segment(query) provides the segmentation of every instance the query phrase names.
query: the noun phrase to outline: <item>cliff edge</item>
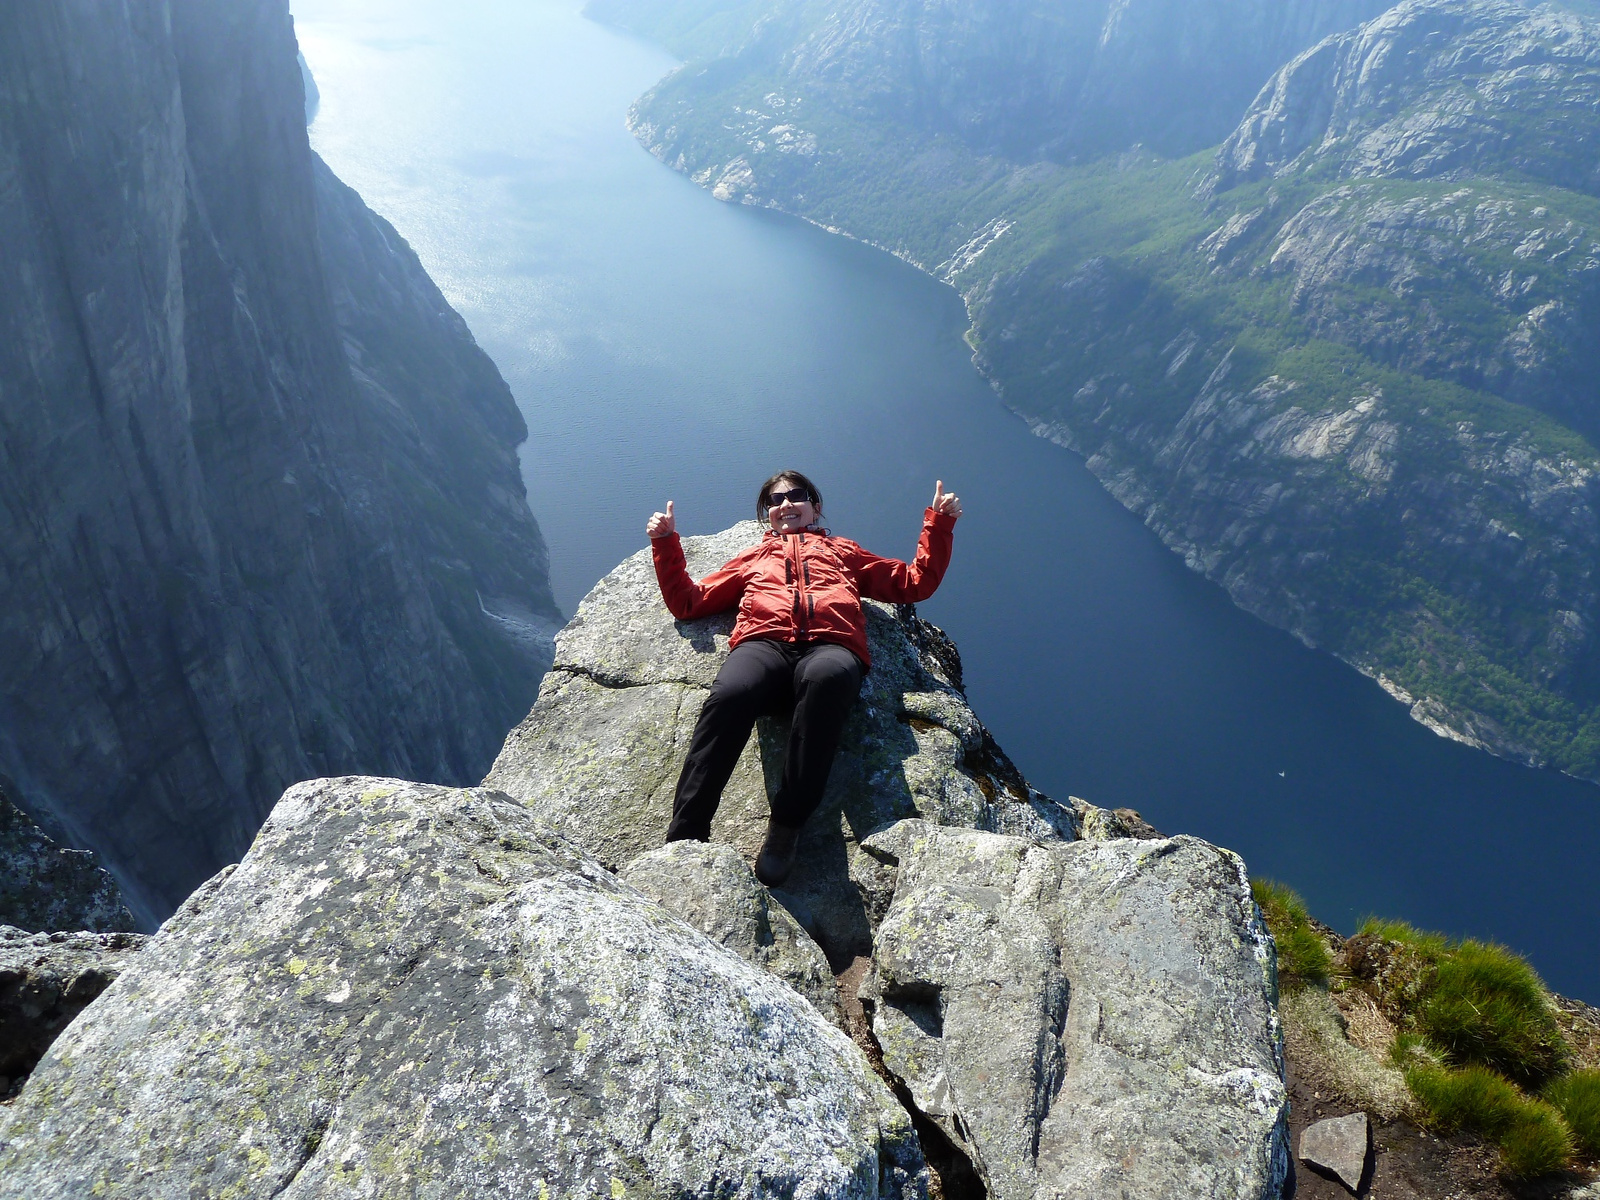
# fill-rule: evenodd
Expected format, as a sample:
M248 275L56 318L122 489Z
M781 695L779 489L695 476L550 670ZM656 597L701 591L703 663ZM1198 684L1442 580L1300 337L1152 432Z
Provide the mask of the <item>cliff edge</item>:
M1026 785L964 702L954 644L908 609L870 608L873 667L826 800L806 832L793 890L767 891L747 865L766 798L762 753L778 730L770 723L742 762L710 845L659 845L683 736L726 651L730 617L675 623L655 592L644 551L597 584L557 642L556 666L483 787L462 790L365 777L309 781L287 791L245 857L199 890L52 1046L0 1119L0 1197L241 1193L315 1197L608 1195L886 1197L1281 1197L1289 1175L1286 1098L1273 949L1238 856L1191 838L1167 838L1079 802L1058 804ZM750 525L685 542L691 570L705 571L756 533Z

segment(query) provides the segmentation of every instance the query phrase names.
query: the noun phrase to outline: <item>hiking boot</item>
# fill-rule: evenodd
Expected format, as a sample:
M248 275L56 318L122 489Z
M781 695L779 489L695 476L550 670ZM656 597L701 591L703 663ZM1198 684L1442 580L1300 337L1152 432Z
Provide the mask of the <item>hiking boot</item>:
M760 882L769 887L778 887L787 879L794 865L800 832L800 828L789 828L770 820L766 836L755 865L755 874Z

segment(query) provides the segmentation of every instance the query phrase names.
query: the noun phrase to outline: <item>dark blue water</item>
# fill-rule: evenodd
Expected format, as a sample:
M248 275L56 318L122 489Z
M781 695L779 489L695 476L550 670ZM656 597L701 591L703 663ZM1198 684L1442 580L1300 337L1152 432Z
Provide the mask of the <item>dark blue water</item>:
M909 554L937 476L965 500L952 572L923 612L958 638L974 707L1032 781L1049 793L1138 809L1162 831L1194 833L1240 851L1254 871L1291 882L1321 918L1347 931L1372 912L1455 933L1501 940L1528 955L1554 988L1600 1002L1599 788L1507 764L1431 735L1367 679L1237 611L1107 496L1074 456L1030 436L977 377L961 341L965 317L953 293L888 256L774 214L726 206L645 155L622 128L627 105L674 64L660 51L592 25L559 0L294 0L302 45L323 93L313 143L411 242L510 382L532 430L523 457L531 502L549 541L556 595L567 611L615 563L644 544L643 522L671 497L685 532L715 531L750 513L755 486L777 467L801 468L822 485L830 525L882 553Z

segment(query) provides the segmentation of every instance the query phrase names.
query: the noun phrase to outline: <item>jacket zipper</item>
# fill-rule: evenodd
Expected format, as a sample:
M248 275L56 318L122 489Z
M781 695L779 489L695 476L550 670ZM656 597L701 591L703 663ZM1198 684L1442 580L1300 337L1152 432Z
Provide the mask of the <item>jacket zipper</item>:
M805 536L803 532L797 535L794 547L794 560L799 569L795 574L796 592L795 606L796 614L796 640L802 640L806 630L806 585L809 581L809 573L800 557ZM814 601L811 609L814 617Z

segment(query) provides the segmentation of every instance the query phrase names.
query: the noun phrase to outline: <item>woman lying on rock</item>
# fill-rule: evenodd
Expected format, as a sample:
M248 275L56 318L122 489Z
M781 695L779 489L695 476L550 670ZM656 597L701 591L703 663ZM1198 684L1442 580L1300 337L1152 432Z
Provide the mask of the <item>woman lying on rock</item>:
M793 711L782 777L756 867L757 878L770 887L783 883L793 866L800 831L821 800L845 722L870 662L862 597L907 604L933 595L948 565L960 502L937 481L913 563L879 557L819 526L823 502L816 486L798 471L782 471L769 479L758 492L757 514L771 526L759 542L698 582L688 576L670 499L665 512L654 513L647 525L658 582L668 609L678 620L692 620L738 607L729 653L704 702L678 783L666 841L709 839L711 820L758 716Z

